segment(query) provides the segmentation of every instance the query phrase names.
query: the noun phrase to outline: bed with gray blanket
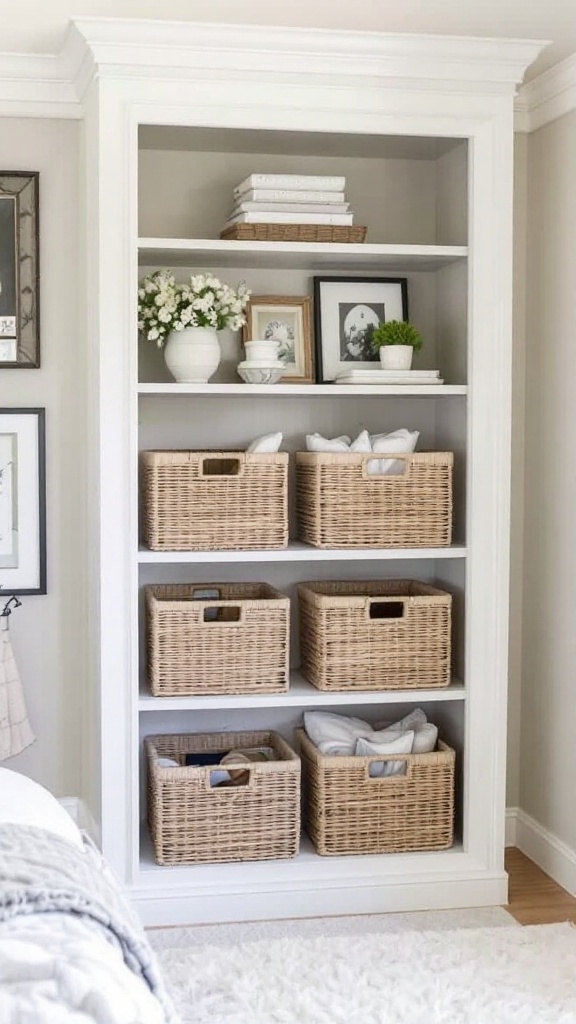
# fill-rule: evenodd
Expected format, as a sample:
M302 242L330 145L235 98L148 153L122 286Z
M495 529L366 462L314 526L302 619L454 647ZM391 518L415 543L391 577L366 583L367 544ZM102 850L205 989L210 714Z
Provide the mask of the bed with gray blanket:
M103 858L87 838L83 849L41 827L0 822L0 1024L178 1024L157 969L155 959L139 923L122 894Z

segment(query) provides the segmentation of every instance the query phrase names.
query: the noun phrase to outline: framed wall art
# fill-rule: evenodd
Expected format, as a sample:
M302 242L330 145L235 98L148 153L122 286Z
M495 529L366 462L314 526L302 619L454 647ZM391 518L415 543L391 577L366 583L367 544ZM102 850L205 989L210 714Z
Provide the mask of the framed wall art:
M46 504L45 481L45 409L20 409L0 408L0 583L3 592L18 594L46 594Z
M314 277L314 290L316 354L316 373L318 382L330 382L353 365L355 369L373 369L380 364L378 352L372 350L370 340L372 331L382 322L408 319L407 278Z
M38 368L40 364L39 321L39 172L0 171L0 369L13 368Z
M286 370L281 379L283 383L314 383L314 376L310 300L309 296L252 296L246 309L246 324L244 330L244 340L276 339L279 343L279 358L285 362Z

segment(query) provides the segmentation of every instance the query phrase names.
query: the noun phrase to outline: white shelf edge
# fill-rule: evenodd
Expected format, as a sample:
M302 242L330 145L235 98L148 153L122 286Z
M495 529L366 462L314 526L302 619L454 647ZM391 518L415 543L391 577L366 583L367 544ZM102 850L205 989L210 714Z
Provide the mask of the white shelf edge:
M292 542L287 548L278 550L186 551L152 551L142 547L138 552L138 563L143 564L194 564L262 562L267 563L332 561L336 562L349 561L385 561L439 559L462 559L467 556L466 545L455 544L449 547L434 548L334 549L315 548L299 542Z
M155 697L149 692L146 680L142 679L139 697L139 712L144 713L163 711L242 709L260 709L284 707L306 707L341 706L462 701L466 699L466 689L463 683L456 679L445 689L328 692L317 689L305 680L299 672L292 672L289 692L278 694L221 695L180 697Z
M149 395L201 395L224 396L268 396L275 397L286 396L290 397L307 396L331 397L335 395L342 396L378 396L401 397L411 396L418 397L468 395L468 385L353 385L319 384L297 385L293 384L253 385L237 383L189 384L150 382L137 384L137 393L142 396Z
M351 264L373 270L391 268L434 271L453 262L468 258L468 246L455 246L383 243L367 243L353 244L328 242L324 243L260 241L239 241L210 238L206 239L160 238L145 237L138 240L138 257L140 266L158 265L197 266L208 260L222 266L275 266L279 268L291 266L345 269Z
M381 243L298 242L280 241L242 241L214 238L189 238L149 237L138 237L138 250L165 249L171 251L179 250L193 252L199 250L209 250L227 252L238 252L242 250L249 252L326 253L338 252L355 254L359 252L372 255L430 255L449 258L462 258L468 256L468 246L425 244Z
M146 825L141 828L140 851L140 878L142 883L156 884L160 877L167 888L209 883L213 881L221 885L238 883L245 886L254 882L258 885L281 878L283 885L289 885L292 878L301 882L304 878L326 885L349 878L354 879L356 885L367 884L370 878L408 876L412 874L420 876L424 870L441 875L447 872L450 876L460 860L470 860L459 840L448 850L399 854L378 854L325 857L318 855L306 833L302 833L299 854L294 858L282 860L200 864L177 866L161 866L154 861L151 839Z

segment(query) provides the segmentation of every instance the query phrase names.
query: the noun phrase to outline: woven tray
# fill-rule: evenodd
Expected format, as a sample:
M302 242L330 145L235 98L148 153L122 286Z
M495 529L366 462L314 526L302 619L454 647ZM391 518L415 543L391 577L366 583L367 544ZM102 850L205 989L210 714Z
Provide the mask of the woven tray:
M157 863L169 865L203 862L224 862L290 858L299 853L301 764L299 757L276 732L228 732L219 734L150 736L144 741L148 764L148 820ZM184 766L185 754L240 750L260 746L273 746L279 760L240 766L250 774L247 784L228 788L210 787L210 774L215 768ZM162 757L178 760L180 767L162 767L157 761Z
M397 853L447 849L453 845L455 752L443 743L438 742L438 750L429 754L343 757L323 755L300 728L297 732L304 784L305 828L320 855L339 855ZM371 762L406 761L406 774L372 778L369 774Z
M140 476L142 527L143 539L151 550L224 550L281 549L288 544L288 518L287 499L288 453L255 454L236 451L147 451L140 454Z
M200 585L155 585L145 587L148 676L152 694L156 696L175 696L255 693L266 694L287 692L288 686L289 656L290 599L266 584L236 584L205 583Z
M419 689L444 688L450 684L452 595L428 585L409 580L302 583L298 588L300 621L301 672L317 689L329 691Z
M364 243L368 229L364 226L285 224L235 224L223 231L219 237L227 240L250 241L320 242L351 243Z
M317 547L338 548L372 547L377 548L412 547L441 547L451 544L452 528L452 482L453 454L449 452L425 452L388 456L405 464L402 475L370 475L367 463L387 458L386 454L326 453L296 452L297 523L299 540Z

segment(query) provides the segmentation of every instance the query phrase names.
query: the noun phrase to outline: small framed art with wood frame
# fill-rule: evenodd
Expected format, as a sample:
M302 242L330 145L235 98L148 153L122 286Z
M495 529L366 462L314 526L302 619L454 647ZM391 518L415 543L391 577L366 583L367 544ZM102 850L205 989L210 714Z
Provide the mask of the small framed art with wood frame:
M280 380L284 383L298 383L302 384L314 382L314 367L311 322L311 299L307 296L252 296L246 308L246 323L243 336L244 341L255 340L277 340L279 344L278 357L286 364L286 371Z

